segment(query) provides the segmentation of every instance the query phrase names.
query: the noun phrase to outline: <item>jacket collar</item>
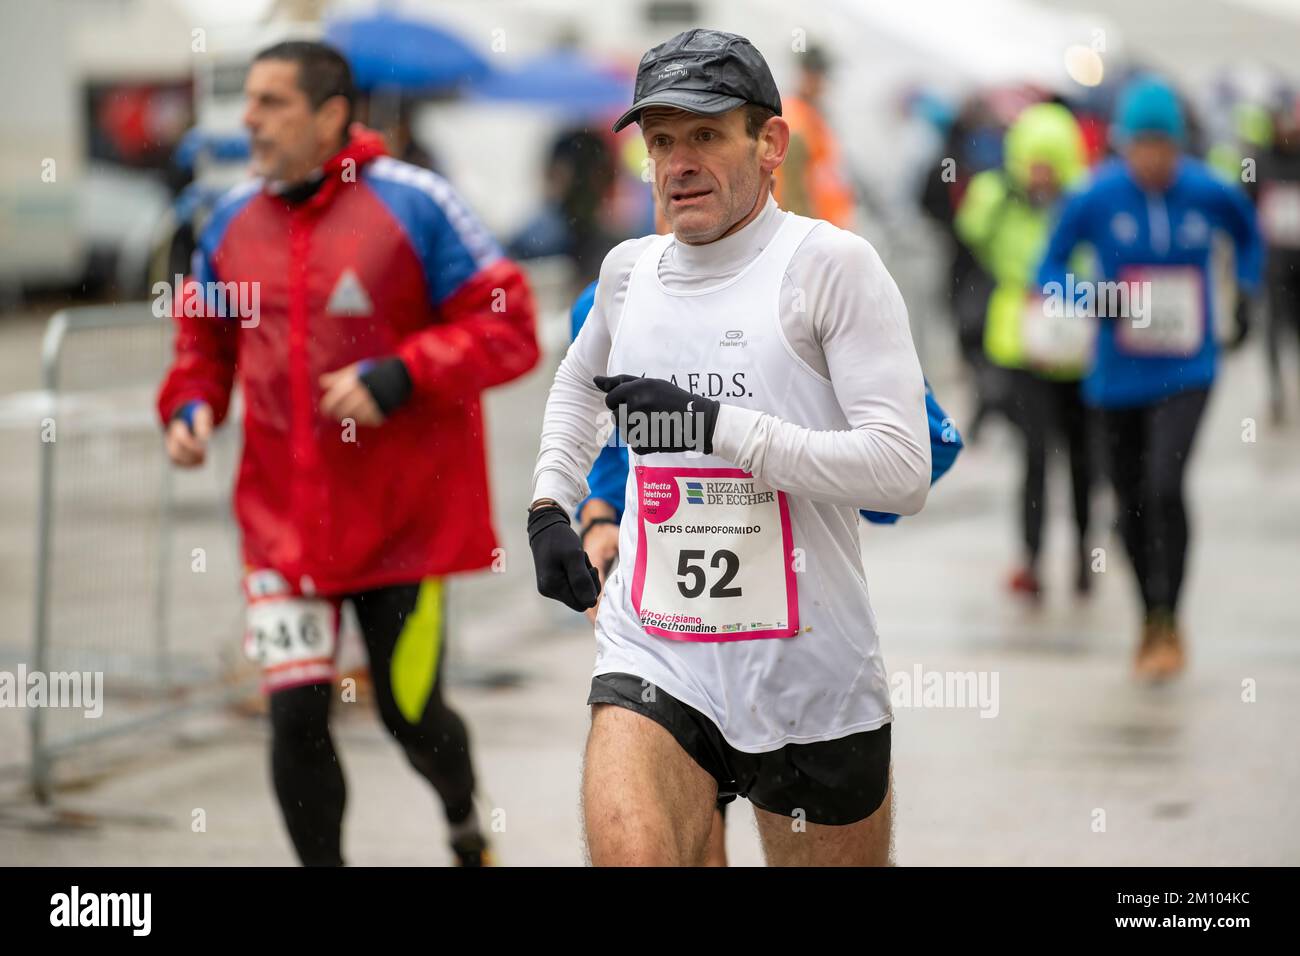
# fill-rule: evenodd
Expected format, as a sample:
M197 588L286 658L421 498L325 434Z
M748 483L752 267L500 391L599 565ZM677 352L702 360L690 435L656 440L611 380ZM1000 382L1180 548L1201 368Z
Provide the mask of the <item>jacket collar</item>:
M297 184L275 192L288 202L303 207L318 208L328 204L343 185L358 182L362 168L375 159L386 154L385 143L379 134L358 123L354 123L349 129L349 138L342 148L331 157L303 183Z

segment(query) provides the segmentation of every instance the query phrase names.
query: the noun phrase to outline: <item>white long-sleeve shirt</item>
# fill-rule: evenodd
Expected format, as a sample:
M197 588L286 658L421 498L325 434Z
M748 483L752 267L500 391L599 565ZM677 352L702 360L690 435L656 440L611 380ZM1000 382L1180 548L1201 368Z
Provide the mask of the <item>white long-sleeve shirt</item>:
M819 501L903 515L919 512L928 494L931 462L923 380L902 297L875 250L863 239L844 230L822 227L813 232L791 260L781 288L780 321L794 359L831 384L852 431L813 431L770 415L722 402L713 439L714 453L755 474L773 487ZM603 264L592 312L560 365L548 399L534 480L533 499L552 498L571 513L588 492L586 477L602 443L593 425L607 410L593 376L635 371L606 368L615 324L622 311L632 265L655 236L626 241L610 252ZM712 287L740 273L773 238L785 215L771 198L757 217L738 232L707 245L671 244L658 265L659 278L667 288L683 292Z

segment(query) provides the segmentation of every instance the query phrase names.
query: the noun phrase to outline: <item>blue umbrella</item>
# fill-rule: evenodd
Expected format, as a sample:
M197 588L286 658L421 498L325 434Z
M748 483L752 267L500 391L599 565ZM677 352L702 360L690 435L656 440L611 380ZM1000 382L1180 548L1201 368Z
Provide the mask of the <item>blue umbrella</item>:
M430 23L381 13L330 21L325 30L326 39L342 51L351 66L358 89L368 91L382 88L410 93L431 93L445 91L488 75L491 71L486 60L456 35Z
M494 71L471 85L470 95L492 100L520 102L558 108L578 114L587 115L624 109L631 102L633 82L629 74L593 62L573 51L561 50L532 59L515 69Z
M187 170L192 169L199 155L206 154L215 160L225 162L243 161L250 156L249 138L246 130L220 133L192 126L183 136L172 157L174 163L181 168Z

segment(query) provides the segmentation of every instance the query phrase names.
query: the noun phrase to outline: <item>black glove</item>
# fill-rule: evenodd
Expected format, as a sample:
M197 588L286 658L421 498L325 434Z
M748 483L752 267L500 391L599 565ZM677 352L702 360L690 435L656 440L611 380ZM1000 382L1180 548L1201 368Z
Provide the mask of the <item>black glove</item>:
M538 590L543 596L557 600L577 611L583 611L596 605L600 590L599 575L588 559L577 534L571 526L569 517L561 507L551 504L530 510L528 520L528 535L534 559Z
M606 405L614 412L619 428L627 428L622 439L638 454L665 452L703 451L706 455L712 453L712 440L720 407L720 402L690 393L662 379L639 377L626 374L612 377L596 376L593 381L606 395ZM669 413L668 417L650 418L654 413Z
M1238 290L1234 310L1234 325L1232 333L1225 344L1227 350L1234 351L1242 345L1250 331L1251 323L1251 303L1249 297L1243 292Z
M408 369L402 359L395 356L363 363L358 378L371 394L384 417L388 417L409 399L413 386Z

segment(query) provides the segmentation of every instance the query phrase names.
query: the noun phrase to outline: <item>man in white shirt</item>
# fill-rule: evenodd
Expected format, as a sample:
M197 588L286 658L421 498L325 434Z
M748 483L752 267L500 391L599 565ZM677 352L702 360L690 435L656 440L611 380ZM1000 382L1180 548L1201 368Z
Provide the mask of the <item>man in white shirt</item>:
M926 501L931 467L923 381L898 289L869 243L827 223L782 212L771 198L771 177L790 141L775 84L761 55L742 36L692 29L649 51L639 66L634 104L614 128L639 122L654 166L654 187L672 233L624 242L604 260L593 311L559 369L547 404L528 525L540 592L580 611L595 604L601 584L569 522L603 437L597 423L608 408L632 454L618 568L608 579L596 622L597 650L583 788L587 844L593 864L696 865L703 859L716 802L746 796L754 806L766 857L772 865L886 864L890 858L889 695L856 534L859 508L911 515Z

